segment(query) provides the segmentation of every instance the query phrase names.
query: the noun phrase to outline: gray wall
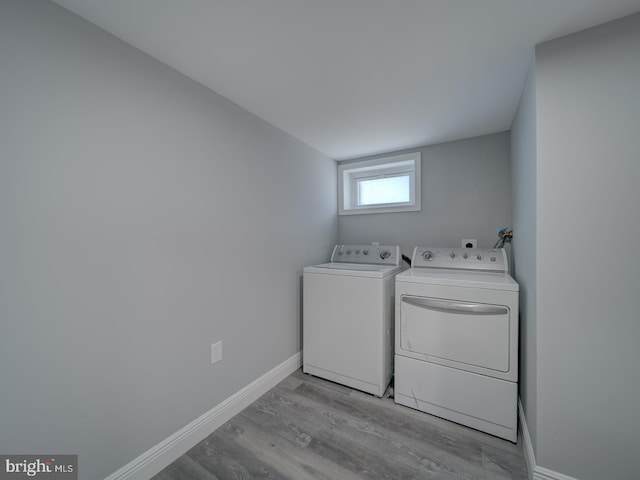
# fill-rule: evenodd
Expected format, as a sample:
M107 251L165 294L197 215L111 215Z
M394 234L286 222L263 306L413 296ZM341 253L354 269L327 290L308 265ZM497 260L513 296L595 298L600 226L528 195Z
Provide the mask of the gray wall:
M532 60L516 115L511 129L511 152L513 192L513 228L515 233L512 245L513 260L512 273L519 283L520 309L520 332L519 393L525 414L532 443L535 451L536 445L537 410L536 395L537 362L536 341L536 203L536 166L536 117L535 66L532 54Z
M640 14L539 46L537 50L536 73L538 184L537 222L538 346L538 459L541 465L584 480L637 478L640 429L639 401L640 397L640 315L637 302L640 291L640 255L636 252L640 231L640 134Z
M300 350L299 279L304 265L326 261L337 236L335 162L208 90L48 1L3 0L0 4L0 442L0 453L78 453L82 479L105 477ZM210 367L210 343L223 340L223 362Z
M428 246L459 247L463 238L477 238L480 247L491 247L498 240L497 233L502 227L511 226L511 194L509 133L500 133L393 153L403 153L419 150L422 154L422 210L418 212L338 216L339 241L343 243L367 243L375 241L387 244L399 244L404 254L410 256L414 246ZM379 158L387 154L364 158L359 160Z
M537 465L583 480L625 480L638 477L637 459L640 430L638 403L640 396L640 325L638 307L640 260L635 244L640 235L640 188L640 138L637 131L640 114L640 14L540 45L536 50L535 108L531 106L531 95L525 92L514 132L514 168L536 173L535 193L516 194L515 221L531 225L530 216L536 216L531 235L535 235L535 272L531 272L531 258L517 262L517 274L527 282L534 278L536 284L535 307L525 309L528 323L533 312L536 338L531 341L536 351L535 381L527 371L525 391L528 424L535 427ZM517 204L521 196L528 202L535 196L535 209L528 203L522 211ZM533 388L535 399L533 419L528 417ZM515 173L514 188L527 184ZM535 129L530 124L533 109L537 118ZM530 164L535 150L535 167ZM529 303L531 288L526 286ZM526 138L516 139L524 131Z

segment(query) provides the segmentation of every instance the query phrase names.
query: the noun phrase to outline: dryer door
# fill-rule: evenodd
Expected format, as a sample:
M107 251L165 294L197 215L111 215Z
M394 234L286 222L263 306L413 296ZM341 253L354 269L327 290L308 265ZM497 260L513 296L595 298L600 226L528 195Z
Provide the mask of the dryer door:
M400 324L400 345L401 351L396 353L418 359L464 369L470 365L475 372L478 367L498 372L509 372L509 351L510 309L503 305L493 305L419 296L403 295L401 299Z

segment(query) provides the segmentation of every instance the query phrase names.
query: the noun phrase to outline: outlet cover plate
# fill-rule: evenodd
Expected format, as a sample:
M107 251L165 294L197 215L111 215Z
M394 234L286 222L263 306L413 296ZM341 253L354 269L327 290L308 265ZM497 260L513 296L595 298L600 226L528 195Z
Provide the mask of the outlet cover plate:
M462 239L461 243L461 247L464 248L477 248L477 239ZM471 246L468 245L470 244Z
M211 344L211 365L212 365L222 360L222 343L223 342L219 341L218 342Z

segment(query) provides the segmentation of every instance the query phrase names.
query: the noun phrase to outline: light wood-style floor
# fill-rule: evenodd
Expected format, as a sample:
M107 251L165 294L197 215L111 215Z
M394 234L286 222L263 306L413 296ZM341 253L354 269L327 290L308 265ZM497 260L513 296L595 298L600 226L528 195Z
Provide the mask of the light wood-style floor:
M191 479L214 480L238 479L329 480L381 479L496 480L527 480L527 471L520 440L517 445L482 433L396 404L389 398L380 399L303 373L298 370L157 475L153 480L178 480Z

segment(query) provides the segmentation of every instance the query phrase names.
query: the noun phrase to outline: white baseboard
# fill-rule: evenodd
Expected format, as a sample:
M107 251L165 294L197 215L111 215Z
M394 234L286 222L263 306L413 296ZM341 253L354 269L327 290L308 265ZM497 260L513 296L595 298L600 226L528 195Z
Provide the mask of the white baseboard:
M298 352L219 404L121 468L109 476L104 480L148 480L218 428L288 376L301 366L301 353Z
M528 471L528 476L530 480L534 479L534 470L536 465L534 452L526 421L522 404L520 398L518 398L518 417L520 425L520 430L523 442L523 449Z
M521 430L525 460L528 468L529 480L578 480L578 479L541 467L536 464L535 454L529 433L521 401L518 398L518 414Z
M534 475L533 480L576 480L578 479L541 467L537 467L534 471Z

